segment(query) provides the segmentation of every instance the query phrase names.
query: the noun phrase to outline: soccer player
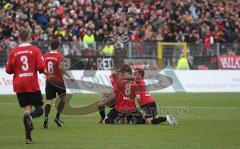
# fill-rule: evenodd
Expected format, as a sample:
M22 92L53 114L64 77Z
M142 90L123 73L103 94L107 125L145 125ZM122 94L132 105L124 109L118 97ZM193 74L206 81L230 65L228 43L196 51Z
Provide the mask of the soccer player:
M170 124L172 125L176 124L176 120L168 115L165 117L158 117L157 114L157 108L155 100L152 96L148 93L146 84L144 80L144 76L145 74L144 70L140 69L135 69L134 74L135 78L136 77L135 81L138 85L139 91L138 89L138 93L139 97L137 97L139 103L145 115L145 120L146 124L158 124L166 121Z
M32 118L40 117L43 113L43 107L42 95L39 87L38 78L38 71L43 74L45 67L45 65L40 49L34 46L29 43L29 32L25 30L21 30L19 36L20 41L20 45L12 49L7 63L6 70L7 74L13 74L13 88L16 93L20 107L23 108L24 112L23 121L25 129L26 137L26 144L31 144L32 142L31 132L33 129L33 125ZM32 111L32 106L36 107L34 111Z
M121 122L126 118L128 123L139 124L144 124L145 122L140 112L137 110L135 102L136 95L138 90L137 86L134 81L123 79L123 77L128 77L132 75L132 70L130 66L129 65L125 65L121 67L120 76L116 81L115 85L114 92L109 98L117 98L115 106L110 111L104 121L104 123L109 124L123 123Z
M73 81L74 79L73 77L68 74L64 67L62 63L63 63L64 56L60 53L59 54L60 42L57 40L53 40L51 43L51 51L44 56L46 68L46 88L45 86L46 98L47 102L44 108L45 113L45 117L43 126L44 128L48 128L48 116L51 110L51 107L53 103L53 99L56 98L57 93L60 98L60 102L58 103L56 116L54 120L58 127L62 127L63 123L60 119L60 115L63 109L65 104L66 94L66 89L65 84L63 79L63 75L65 75Z
M110 107L108 108L112 108L114 105L116 101L115 99L108 100L111 98L107 98L111 95L109 93L108 95L104 95L103 98L102 96L98 103L98 108L99 114L101 118L97 121L97 124L103 124L103 120L104 120L106 115L105 114L105 106ZM114 88L116 79L117 79L120 71L120 67L116 67L116 69L114 71L109 77L110 80L113 88Z

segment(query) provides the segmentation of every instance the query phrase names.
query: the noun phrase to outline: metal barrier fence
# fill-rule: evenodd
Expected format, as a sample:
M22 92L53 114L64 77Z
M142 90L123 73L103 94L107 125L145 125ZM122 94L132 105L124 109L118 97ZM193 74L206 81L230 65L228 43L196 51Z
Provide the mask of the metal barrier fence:
M118 60L118 64L120 63L124 63L127 61L124 59L138 59L143 60L141 61L148 60L159 60L159 49L157 41L153 42L146 41L146 42L125 42L109 43L114 46L115 50L113 57L114 57ZM228 56L240 55L240 43L220 43L208 44L198 43L200 44L192 43L187 43L187 58L190 60L195 58L195 63L201 63L201 61L206 61L207 57L217 57L221 55L230 55ZM82 42L62 42L61 47L61 51L65 56L72 57L76 57L76 56L84 58L85 57L104 57L104 53L102 50L106 45L106 43L97 43L88 46L88 49L85 49ZM165 68L166 67L175 69L178 60L184 52L184 48L177 43L174 45L164 45L161 52L162 58L161 60L162 66L159 67ZM0 67L4 67L6 64L8 55L11 48L17 45L17 43L9 41L7 42L0 42ZM50 41L34 41L33 44L37 46L41 49L43 54L50 50ZM137 64L141 62L138 60ZM192 69L197 69L196 67ZM217 69L216 67L212 69ZM129 60L126 62L130 62Z

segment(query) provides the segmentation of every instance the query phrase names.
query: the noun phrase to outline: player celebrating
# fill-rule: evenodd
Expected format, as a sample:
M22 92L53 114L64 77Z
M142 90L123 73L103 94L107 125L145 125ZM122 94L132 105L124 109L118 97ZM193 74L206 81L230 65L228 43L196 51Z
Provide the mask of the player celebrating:
M105 117L104 123L109 124L121 123L121 121L124 121L125 117L127 118L127 122L135 124L141 124L145 123L145 122L141 114L137 109L135 103L136 94L138 90L137 86L133 81L122 79L124 77L129 77L132 73L131 67L129 65L125 65L121 67L121 73L115 84L114 92L109 98L117 98L115 106L110 111L106 118Z
M64 68L63 64L62 64L64 57L63 55L59 53L60 43L58 40L53 40L51 43L51 51L44 56L46 67L47 72L46 73L46 79L47 79L46 83L46 87L45 89L47 102L44 108L45 112L45 118L43 126L44 128L48 128L48 116L50 112L52 104L53 104L53 99L56 98L56 92L60 98L60 102L58 104L57 109L57 113L54 121L57 125L58 127L62 127L63 123L60 119L60 115L63 109L65 104L66 94L66 89L65 84L63 78L63 74L70 78L70 80L74 80L72 76L70 76Z
M31 144L32 142L31 132L33 128L32 118L36 118L41 116L43 114L43 110L42 105L43 107L42 95L39 87L37 70L38 71L43 74L45 66L40 49L28 43L29 39L29 34L26 30L22 30L19 35L21 44L17 47L13 48L10 54L6 68L6 72L9 74L13 74L13 88L17 95L18 100L20 107L24 109L23 123L25 128L26 138L26 144ZM36 110L32 111L32 106L34 106Z
M116 99L106 100L110 98L107 98L112 94L108 95L110 94L104 96L99 100L98 105L98 110L101 117L101 119L97 121L97 124L103 124L103 121L105 117L105 106L110 107L108 108L112 108L114 105L116 101L114 100ZM109 77L110 80L113 88L114 88L116 79L117 79L120 71L120 67L116 67L116 69L114 71Z
M138 84L139 92L138 91L140 98L137 98L140 105L142 109L145 114L145 120L146 124L159 124L159 123L167 121L168 123L172 125L176 124L176 120L168 115L165 117L157 117L157 108L156 103L153 97L148 93L146 85L144 79L144 74L145 74L144 70L137 68L139 69L135 69L134 74L136 78L135 81Z

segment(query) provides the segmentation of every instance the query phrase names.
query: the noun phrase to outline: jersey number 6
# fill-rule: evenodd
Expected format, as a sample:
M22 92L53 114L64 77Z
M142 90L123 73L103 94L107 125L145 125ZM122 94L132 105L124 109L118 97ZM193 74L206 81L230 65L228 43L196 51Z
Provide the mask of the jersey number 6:
M53 66L53 62L49 61L51 62L48 62L47 66L48 68L48 72L49 74L53 74L54 72Z

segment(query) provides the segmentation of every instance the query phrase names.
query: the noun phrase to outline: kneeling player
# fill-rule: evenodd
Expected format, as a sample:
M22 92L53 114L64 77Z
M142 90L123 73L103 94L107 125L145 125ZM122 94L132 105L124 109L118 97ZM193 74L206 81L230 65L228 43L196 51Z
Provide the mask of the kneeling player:
M157 108L156 103L153 97L147 92L147 88L144 79L144 70L140 69L136 69L134 72L135 78L136 76L135 82L138 84L139 92L138 91L140 98L139 96L138 101L145 115L145 120L146 124L159 124L159 123L167 121L168 123L172 125L176 124L176 120L168 115L165 117L158 117L157 114Z
M116 98L115 100L115 95L109 94L111 95L105 96L104 96L99 100L98 105L98 110L101 118L95 123L99 124L103 124L103 122L106 116L105 113L105 106L110 107L108 108L113 108L115 104L116 100L115 102Z
M110 98L108 97L112 95L110 94L106 94L102 97L101 97L98 103L98 110L101 117L97 122L97 124L102 124L104 119L106 115L105 114L105 106L106 106L110 108L114 107L116 101L115 98ZM114 71L109 77L110 80L113 88L114 88L115 84L115 80L117 79L120 69L120 67L117 67Z
M64 56L63 55L59 53L60 43L58 40L53 40L51 43L51 51L45 55L45 62L47 70L46 75L47 80L46 83L46 88L45 88L47 103L45 106L45 118L43 127L48 129L48 116L50 112L52 104L53 104L53 99L56 98L56 92L60 98L60 101L57 107L57 113L54 121L57 125L58 127L62 127L62 122L60 119L60 115L64 107L65 103L66 93L66 89L65 84L63 78L63 74L70 78L70 81L74 79L67 73L62 64L61 64L64 58Z
M107 124L109 124L124 123L126 117L128 123L138 124L142 124L145 123L145 122L141 114L137 109L135 103L136 94L138 89L136 83L132 81L124 79L122 78L132 75L132 71L130 66L129 65L125 65L121 67L120 75L116 81L115 83L114 92L109 98L117 98L114 108L112 108L107 116L104 121Z

